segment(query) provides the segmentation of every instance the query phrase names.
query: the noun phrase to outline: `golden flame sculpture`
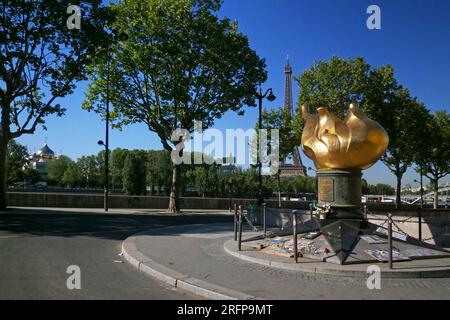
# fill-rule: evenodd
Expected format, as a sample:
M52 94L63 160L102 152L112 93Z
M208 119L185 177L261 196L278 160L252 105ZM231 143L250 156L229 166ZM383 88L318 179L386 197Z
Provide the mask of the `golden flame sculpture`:
M311 114L307 105L302 106L302 116L305 123L301 139L302 148L307 156L313 160L318 169L366 169L373 165L382 155L388 146L389 140L387 133L381 125L370 119L354 104L350 104L346 117L343 121L323 107L317 108L318 114Z

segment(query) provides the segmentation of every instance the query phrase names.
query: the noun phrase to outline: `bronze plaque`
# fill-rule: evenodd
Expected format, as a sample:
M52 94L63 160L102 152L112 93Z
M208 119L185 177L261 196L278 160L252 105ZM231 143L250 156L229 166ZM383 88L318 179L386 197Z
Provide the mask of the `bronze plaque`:
M333 202L334 200L334 179L330 178L323 178L319 179L319 201L324 202Z

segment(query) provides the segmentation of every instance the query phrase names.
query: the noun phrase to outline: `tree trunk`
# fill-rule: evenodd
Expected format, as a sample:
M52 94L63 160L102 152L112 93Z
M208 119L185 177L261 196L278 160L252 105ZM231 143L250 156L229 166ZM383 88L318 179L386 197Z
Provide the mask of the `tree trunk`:
M397 177L397 181L396 196L396 208L399 209L401 208L401 185L402 175L397 174L399 175L395 176Z
M173 213L177 213L180 211L179 204L179 170L179 166L172 163L172 178L171 189L169 199L170 197L168 212Z
M7 205L6 200L6 193L7 189L6 178L6 165L7 145L7 141L5 141L4 137L0 137L0 210L5 210Z
M438 193L438 179L433 179L434 193L433 209L438 209L438 202L439 198Z

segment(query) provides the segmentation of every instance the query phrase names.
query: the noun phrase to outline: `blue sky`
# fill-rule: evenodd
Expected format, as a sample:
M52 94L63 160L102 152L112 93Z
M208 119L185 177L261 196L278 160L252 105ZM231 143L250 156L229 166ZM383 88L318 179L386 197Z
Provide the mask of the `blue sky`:
M284 66L289 55L294 75L298 75L316 60L329 59L335 54L344 58L362 56L373 66L392 64L398 80L433 111L440 109L450 110L450 0L413 1L405 0L388 1L342 0L338 1L328 0L307 1L293 0L225 0L219 15L238 21L239 29L248 36L252 48L266 60L269 77L263 88L272 87L277 98L274 102L265 102L265 107L278 108L283 105L284 87ZM50 147L58 154L62 153L74 158L98 152L97 140L104 138L104 125L96 114L83 111L81 105L88 83L80 83L74 94L59 101L68 109L63 118L51 117L47 119L47 132L40 129L33 135L22 136L18 142L26 144L31 152L40 147L47 136ZM132 125L120 132L116 130L111 131L111 148L162 149L159 139L142 125ZM216 121L215 128L222 130L229 128L253 128L258 116L256 108L248 108L244 116L240 117L233 113L226 114L222 119ZM371 183L388 183L394 185L395 178L382 163L378 163L364 172L364 177ZM381 30L368 30L365 22L369 16L366 12L367 7L374 4L381 8ZM418 178L413 170L409 170L402 184L414 184L413 180ZM293 84L294 105L300 88ZM302 158L306 166L312 166L312 162L302 154ZM443 181L450 181L449 176Z

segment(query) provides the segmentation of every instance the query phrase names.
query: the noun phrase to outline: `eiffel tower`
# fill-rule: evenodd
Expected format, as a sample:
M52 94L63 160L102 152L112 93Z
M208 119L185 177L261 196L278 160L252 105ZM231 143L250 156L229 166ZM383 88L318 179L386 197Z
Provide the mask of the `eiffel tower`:
M307 175L306 167L303 165L298 148L298 146L295 146L292 151L286 158L292 158L292 164L286 163L286 159L281 163L280 168L280 177L308 176ZM285 95L284 106L285 110L291 114L293 114L293 108L292 85L292 69L289 63L289 56L287 59L287 63L285 67Z

